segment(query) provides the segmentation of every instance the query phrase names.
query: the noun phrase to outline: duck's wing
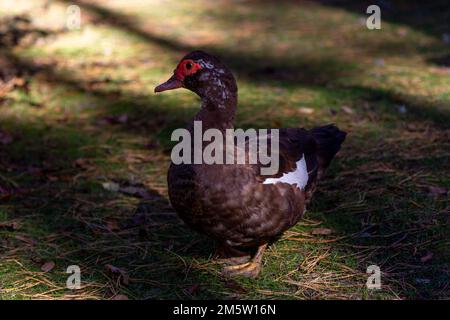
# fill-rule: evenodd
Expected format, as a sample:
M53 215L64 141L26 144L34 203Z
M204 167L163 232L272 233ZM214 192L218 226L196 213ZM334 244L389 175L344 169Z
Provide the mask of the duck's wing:
M293 128L286 128L282 129L278 129L278 151L273 146L277 137L273 134L273 130L268 130L268 136L259 136L259 145L266 145L261 139L267 139L267 153L271 160L270 164L264 165L259 161L253 168L258 181L264 184L268 184L285 183L293 185L303 190L309 189L315 182L317 175L318 168L317 153L317 145L315 140L311 133L305 129Z
M278 165L277 170L266 170L264 165L260 163L253 167L256 172L258 180L265 184L288 183L296 186L301 189L306 190L314 189L317 180L319 180L335 155L340 149L341 145L345 139L346 133L340 130L332 124L308 130L295 128L278 129L278 137L279 145L278 152L274 152L270 159L278 160ZM277 135L269 134L267 138L271 145ZM274 150L272 147L267 150ZM262 141L258 141L260 146ZM259 140L266 138L260 137Z

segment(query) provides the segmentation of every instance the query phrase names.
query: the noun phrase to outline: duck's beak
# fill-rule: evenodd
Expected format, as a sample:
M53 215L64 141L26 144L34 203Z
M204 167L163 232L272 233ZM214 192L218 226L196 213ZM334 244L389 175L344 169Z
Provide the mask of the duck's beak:
M165 82L155 87L154 91L155 93L162 92L167 90L171 90L179 88L181 88L183 85L182 81L178 80L174 74L172 77Z

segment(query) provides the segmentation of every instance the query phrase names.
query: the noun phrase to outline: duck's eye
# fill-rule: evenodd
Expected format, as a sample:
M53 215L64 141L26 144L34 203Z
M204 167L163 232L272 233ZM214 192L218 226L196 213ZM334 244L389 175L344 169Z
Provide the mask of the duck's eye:
M190 60L183 60L177 67L175 71L175 74L178 80L183 81L186 76L190 76L196 73L197 71L202 69L202 66L194 61L189 59Z

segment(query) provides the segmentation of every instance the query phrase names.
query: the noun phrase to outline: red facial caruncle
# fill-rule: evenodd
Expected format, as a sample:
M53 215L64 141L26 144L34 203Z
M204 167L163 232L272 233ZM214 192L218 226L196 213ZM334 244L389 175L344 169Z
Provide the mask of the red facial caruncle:
M180 62L175 71L175 75L176 77L179 81L183 81L186 76L194 75L197 71L202 69L202 66L194 61L195 60L187 59Z

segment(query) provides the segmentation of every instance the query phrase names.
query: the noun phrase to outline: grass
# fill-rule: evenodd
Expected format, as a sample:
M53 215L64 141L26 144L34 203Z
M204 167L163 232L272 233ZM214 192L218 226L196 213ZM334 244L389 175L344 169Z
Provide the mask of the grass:
M417 14L413 5L405 18L403 2L386 14L380 31L368 31L363 24L364 12L350 3L333 5L326 2L262 1L93 1L35 1L15 0L0 3L0 26L18 39L0 38L0 69L5 90L0 88L0 299L171 299L244 299L449 299L449 186L448 154L450 90L449 47L442 39L447 13L436 6L422 7L424 20L410 18ZM333 122L349 133L343 148L321 185L304 220L283 235L265 254L263 275L257 280L223 278L211 257L215 244L189 230L176 216L167 200L166 174L170 160L170 134L174 128L184 127L198 109L198 98L184 90L154 96L152 87L169 77L180 56L195 48L218 54L233 70L239 82L239 107L236 127L308 127ZM82 8L82 30L65 30L65 8L74 2ZM382 290L366 289L367 266L375 264L382 270ZM82 289L66 289L67 266L76 264L82 270ZM30 22L11 22L11 15L29 16ZM328 229L332 234L317 234L318 227ZM49 262L56 264L51 270L41 270Z

